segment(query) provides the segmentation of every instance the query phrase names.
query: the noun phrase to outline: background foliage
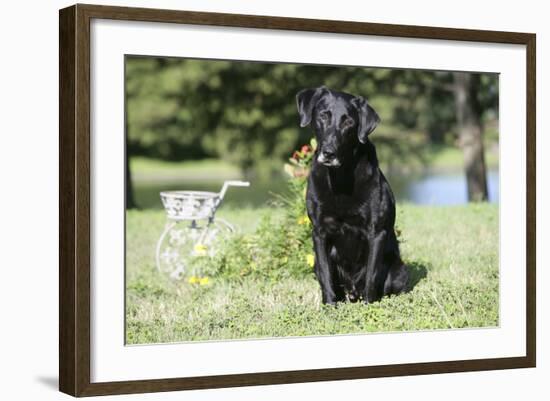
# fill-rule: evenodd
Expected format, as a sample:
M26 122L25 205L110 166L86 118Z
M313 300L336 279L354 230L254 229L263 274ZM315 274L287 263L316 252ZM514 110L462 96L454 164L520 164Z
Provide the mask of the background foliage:
M390 163L409 164L416 159L426 163L426 147L449 145L456 146L457 131L453 87L453 74L446 72L373 68L201 60L131 56L127 58L126 66L127 92L127 130L129 154L146 156L168 160L199 159L209 157L222 158L247 172L279 169L280 163L292 150L309 141L310 129L299 129L294 95L301 89L323 85L366 97L380 115L383 122L377 131L377 148L380 154L391 151L392 157L381 157ZM491 127L498 116L498 76L494 74L480 74L475 93L482 122ZM396 140L397 135L402 136L407 133L407 140Z

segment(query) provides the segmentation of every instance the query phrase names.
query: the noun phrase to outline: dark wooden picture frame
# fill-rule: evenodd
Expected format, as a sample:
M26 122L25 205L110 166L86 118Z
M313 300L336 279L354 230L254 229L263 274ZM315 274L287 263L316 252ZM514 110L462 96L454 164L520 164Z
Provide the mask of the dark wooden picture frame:
M60 125L59 206L60 241L59 334L59 391L75 396L85 396L274 384L459 372L534 367L536 363L536 268L535 264L536 230L535 146L536 94L536 38L535 34L381 24L275 17L86 5L79 4L60 10L59 21L60 70L59 75L60 86L59 121ZM527 146L526 239L526 356L516 357L373 366L273 372L180 378L92 383L90 379L91 345L90 322L90 78L90 23L93 18L116 20L176 23L230 27L254 28L415 38L517 44L526 46L527 98L526 141Z

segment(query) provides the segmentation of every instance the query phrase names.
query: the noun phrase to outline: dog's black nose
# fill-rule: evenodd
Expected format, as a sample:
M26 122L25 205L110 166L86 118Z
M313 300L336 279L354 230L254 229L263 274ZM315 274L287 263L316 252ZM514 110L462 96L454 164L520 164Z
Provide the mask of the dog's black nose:
M336 155L335 152L334 152L330 150L323 150L322 153L323 158L326 160L330 160L334 159Z

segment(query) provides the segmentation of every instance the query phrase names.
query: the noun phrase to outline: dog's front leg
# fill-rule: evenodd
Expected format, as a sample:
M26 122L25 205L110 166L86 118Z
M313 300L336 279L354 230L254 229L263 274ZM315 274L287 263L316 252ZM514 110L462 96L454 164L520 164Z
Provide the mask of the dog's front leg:
M363 297L365 303L370 303L380 299L381 295L379 279L378 274L380 270L380 266L386 237L386 231L383 230L371 237L368 244L368 253L365 285Z
M333 269L328 256L328 249L326 237L324 234L317 232L313 234L313 239L315 254L315 273L320 284L322 295L322 300L323 304L329 304L333 305L342 300L342 297L338 295L338 290L335 286Z

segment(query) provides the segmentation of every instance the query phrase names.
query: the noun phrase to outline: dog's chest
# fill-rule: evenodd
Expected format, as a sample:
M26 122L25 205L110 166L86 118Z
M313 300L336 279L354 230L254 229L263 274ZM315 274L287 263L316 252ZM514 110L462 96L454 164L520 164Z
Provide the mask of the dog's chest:
M319 223L321 231L325 233L327 242L328 249L330 249L330 258L338 265L351 272L355 271L354 266L360 266L358 264L367 248L368 240L368 223L365 218L365 213L359 212L360 204L352 199L343 198L335 199L334 203L329 205L325 204L320 215Z
M327 169L315 170L310 178L308 189L308 203L312 213L316 218L314 222L319 230L333 236L342 236L349 239L364 237L373 221L376 211L369 206L377 203L373 201L372 185L374 181L370 179L373 173L371 167L360 164L354 172L342 173L337 172L331 173Z
M332 199L324 201L320 208L320 220L321 225L329 234L338 235L349 236L349 234L359 234L367 228L369 217L368 209L366 210L363 202L351 196L343 195L335 195ZM354 237L355 235L350 236Z

